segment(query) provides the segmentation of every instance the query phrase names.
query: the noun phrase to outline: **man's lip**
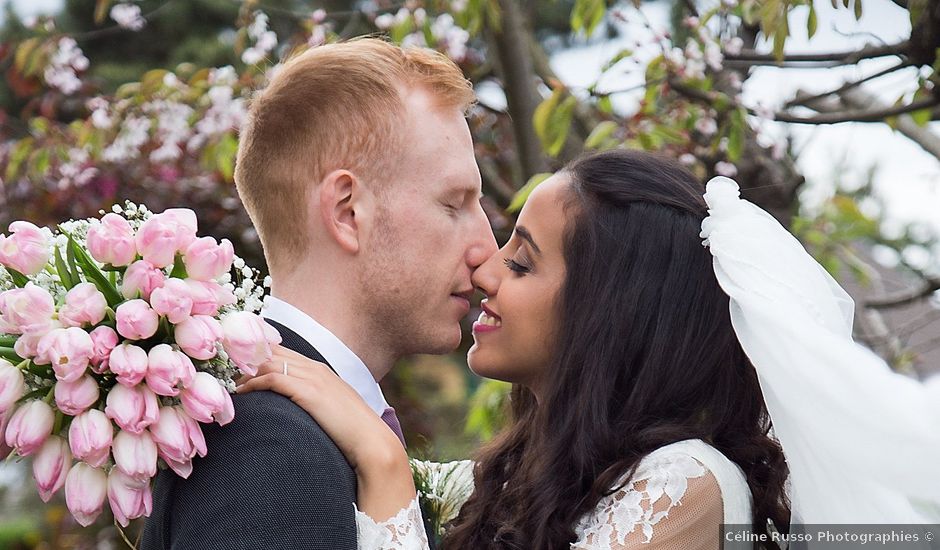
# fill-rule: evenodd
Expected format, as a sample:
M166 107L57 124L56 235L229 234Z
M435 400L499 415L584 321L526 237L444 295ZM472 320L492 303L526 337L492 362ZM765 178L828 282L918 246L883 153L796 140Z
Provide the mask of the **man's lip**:
M487 315L501 321L501 317L492 310L488 305L486 300L483 300L480 305L482 310L483 308Z

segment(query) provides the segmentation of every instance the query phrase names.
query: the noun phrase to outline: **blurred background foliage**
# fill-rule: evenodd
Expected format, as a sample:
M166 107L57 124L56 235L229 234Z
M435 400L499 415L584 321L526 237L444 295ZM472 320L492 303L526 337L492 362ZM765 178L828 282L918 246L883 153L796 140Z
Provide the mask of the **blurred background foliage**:
M660 151L676 157L703 179L720 173L737 178L745 195L784 222L859 299L858 336L903 372L923 378L938 366L940 253L934 230L889 219L872 185L876 165L862 181L845 175L858 158L834 159L827 197L809 204L801 199L805 182L787 125L872 124L893 128L893 139L912 141L936 158L940 151L932 126L940 111L935 87L940 15L935 1L893 0L898 9L909 11L910 35L898 43L849 41L836 50L791 54L787 42L796 32L811 40L817 31L818 11L847 11L861 18L862 0L813 3L809 0L665 0L614 3L606 0L146 0L118 3L108 0L66 0L49 16L23 17L7 2L0 37L0 228L19 218L43 224L93 215L125 199L145 204L153 211L182 205L198 211L201 233L229 239L252 265L264 266L259 243L232 185L237 132L251 94L290 53L327 42L379 32L402 44L435 47L455 59L480 92L480 103L469 116L486 195L484 205L500 243L508 238L514 216L535 184L583 150L625 146ZM461 348L449 356L405 359L382 384L403 421L413 454L424 459L468 458L506 422L507 384L477 379L466 367L465 353L472 340L468 333ZM92 529L79 529L66 512L60 494L50 506L40 504L26 463L0 467L0 548L122 548L128 545L106 516ZM748 104L741 92L756 68L857 67L872 59L895 60L887 69L858 71L859 77L828 90L798 93L777 108ZM551 59L574 48L626 39L633 43L615 48L586 85L567 82L556 73ZM898 99L885 105L864 94L862 84L892 74L906 80ZM645 7L668 4L670 28L656 29L644 15ZM631 86L605 86L607 78L629 72L637 77ZM126 531L132 541L139 532L139 522ZM477 310L464 322L468 330Z

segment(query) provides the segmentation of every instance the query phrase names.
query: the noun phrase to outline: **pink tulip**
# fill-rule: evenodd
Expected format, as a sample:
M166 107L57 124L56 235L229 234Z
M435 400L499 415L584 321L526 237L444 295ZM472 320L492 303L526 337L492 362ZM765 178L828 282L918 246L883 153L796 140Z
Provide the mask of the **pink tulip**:
M279 333L258 315L244 311L238 311L226 315L222 320L222 325L224 334L223 347L230 358L242 372L252 376L256 374L259 366L267 362L273 355L272 346L280 343L281 339Z
M36 331L47 327L52 320L55 312L55 302L51 294L43 288L29 282L22 288L13 289L0 293L0 330L7 334L19 334Z
M140 226L135 240L138 251L144 259L161 268L173 264L177 253L185 250L196 239L197 220L194 212L187 209L170 209L162 213L154 215Z
M75 286L66 295L65 303L60 309L58 317L65 327L80 327L84 325L96 325L104 319L108 305L105 297L94 284L85 282Z
M117 333L110 327L102 325L91 331L90 335L93 345L94 354L90 361L93 371L99 374L108 371L110 354L117 345L119 340Z
M16 221L10 224L9 230L13 233L9 236L0 235L0 264L17 271L27 276L33 276L43 269L48 262L51 253L47 238L43 232L34 224L24 221Z
M0 359L0 414L4 413L12 408L15 404L25 393L25 383L22 371L11 363L3 359Z
M224 238L219 244L213 237L208 236L197 239L187 248L183 259L189 277L196 280L205 281L213 280L230 270L234 257L234 250L231 242Z
M125 272L122 280L121 291L123 296L127 299L131 299L139 297L149 300L153 290L160 287L165 283L166 277L162 271L149 262L144 260L138 260L130 265Z
M192 458L197 455L205 456L207 451L204 437L200 425L180 407L162 407L160 411L160 419L149 430L157 446L159 455L180 477L188 478L192 471Z
M104 471L81 462L77 462L68 473L65 484L66 503L69 510L79 524L86 527L94 522L102 510L107 491L107 477Z
M144 385L130 387L118 383L110 390L106 400L105 414L117 424L123 430L133 433L139 433L157 421L159 413L156 395Z
M152 492L149 480L140 480L126 475L117 468L113 468L108 477L108 499L115 518L122 527L127 527L130 520L145 516L149 516L152 510Z
M148 367L148 361L147 352L142 348L128 343L124 343L117 346L111 351L108 362L110 371L117 375L117 381L121 384L128 386L133 386L141 382L146 375Z
M80 328L74 327L54 329L39 340L35 362L40 365L51 364L58 381L73 382L83 376L94 352L94 345L89 334Z
M151 306L155 312L167 318L170 323L175 324L181 323L191 315L193 302L189 292L189 287L182 279L171 278L165 281L164 286L153 290L150 300Z
M55 416L51 406L40 400L31 400L24 403L17 408L10 419L6 428L5 437L7 445L13 448L21 456L28 456L39 450L43 444L52 432Z
M154 335L159 325L159 316L144 300L136 299L122 303L115 312L118 333L128 339L133 340L144 340Z
M40 326L34 325L30 331L24 333L18 338L14 344L14 350L18 356L31 359L35 358L38 354L39 343L50 331L64 327L56 320Z
M33 475L36 481L40 497L43 502L48 502L54 494L65 484L67 475L71 466L72 457L68 444L63 437L52 436L47 439L34 458L32 467Z
M221 325L215 318L204 315L196 315L177 325L174 332L176 342L183 352L196 360L209 360L216 356L217 352L216 344L224 337Z
M127 220L115 213L108 213L101 219L101 223L92 226L88 231L86 243L92 258L104 264L110 264L114 266L126 266L133 262L137 253L134 238L134 232Z
M72 382L60 381L55 384L54 392L54 396L57 408L67 415L74 416L80 414L88 409L97 402L99 395L99 390L97 382L90 375L86 375Z
M69 428L68 440L71 451L75 458L83 461L94 467L101 467L108 460L113 439L113 427L111 422L104 413L96 409L91 409L74 418Z
M191 417L200 422L207 423L215 421L220 425L224 425L230 422L234 417L234 407L230 396L217 379L207 372L197 372L191 384L184 388L180 393L180 400L184 410Z
M114 438L112 445L112 452L116 467L125 474L136 479L147 480L155 475L157 470L157 447L150 433L146 431L135 433L120 431Z
M192 315L201 315L216 316L221 306L234 304L236 301L234 294L215 282L198 281L193 279L185 279L186 282L190 289L190 294L193 300Z
M6 444L4 435L10 419L13 415L14 410L10 409L5 412L0 413L0 456L7 457L13 452L13 448Z
M166 344L161 344L152 348L148 354L148 367L145 379L148 387L155 393L162 396L176 396L179 392L177 386L184 387L191 383L196 373L194 365L189 357Z

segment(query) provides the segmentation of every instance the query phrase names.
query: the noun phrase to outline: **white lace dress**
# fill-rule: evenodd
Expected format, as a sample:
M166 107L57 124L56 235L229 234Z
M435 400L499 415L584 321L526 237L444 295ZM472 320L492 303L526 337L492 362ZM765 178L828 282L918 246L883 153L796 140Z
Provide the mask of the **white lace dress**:
M581 518L575 528L578 540L570 546L571 550L625 550L637 548L663 550L716 550L721 548L719 524L751 524L751 495L741 469L714 448L700 440L685 440L657 449L642 460L634 476L617 492L602 499L593 511ZM358 548L362 550L426 550L428 546L417 498L396 516L379 524L357 510Z

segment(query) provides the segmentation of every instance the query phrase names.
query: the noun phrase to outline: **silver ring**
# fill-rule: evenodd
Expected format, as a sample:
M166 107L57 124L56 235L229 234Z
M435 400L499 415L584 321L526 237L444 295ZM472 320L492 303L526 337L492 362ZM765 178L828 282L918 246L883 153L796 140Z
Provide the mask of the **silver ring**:
M285 360L283 363L283 375L287 376L288 374L288 364Z

